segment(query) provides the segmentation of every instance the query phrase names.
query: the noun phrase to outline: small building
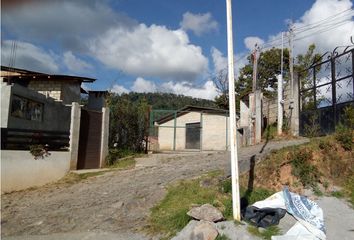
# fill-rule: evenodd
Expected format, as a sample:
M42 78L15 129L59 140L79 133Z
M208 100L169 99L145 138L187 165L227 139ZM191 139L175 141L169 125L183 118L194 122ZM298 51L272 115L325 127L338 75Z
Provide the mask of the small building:
M228 150L229 146L229 116L228 111L212 108L192 106L187 106L183 108L165 116L155 121L155 125L157 128L159 151L174 150L204 150L208 151L219 150Z
M47 97L51 97L57 101L60 101L64 104L70 104L73 102L80 102L81 97L81 93L87 93L81 86L82 83L91 83L95 81L95 79L84 77L65 75L49 74L27 70L23 69L1 66L1 76L2 82L5 82L9 84L13 84L14 83L35 91L44 95Z

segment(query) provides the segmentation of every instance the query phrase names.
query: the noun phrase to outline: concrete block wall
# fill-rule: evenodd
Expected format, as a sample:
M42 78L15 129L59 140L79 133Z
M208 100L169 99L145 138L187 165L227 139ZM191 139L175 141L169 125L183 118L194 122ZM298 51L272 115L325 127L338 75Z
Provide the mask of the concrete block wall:
M31 80L28 86L28 88L38 92L48 97L50 97L58 101L62 101L65 104L70 104L73 102L80 102L80 87L81 83L80 82L72 81L72 82L57 80L46 80L48 81L40 80Z
M228 116L203 113L202 132L202 150L227 150L229 145L230 140L229 131L229 118Z
M48 98L41 94L37 92L19 85L15 84L13 85L1 85L1 127L10 128L15 128L37 130L60 131L69 131L70 127L70 122L71 108L63 105L62 103L54 101L54 99ZM43 104L43 112L42 121L33 121L19 118L11 116L11 103L13 95L16 95Z
M175 150L186 150L186 127L185 129L187 123L201 123L201 150L227 150L229 143L229 136L227 136L227 129L229 129L229 121L228 116L213 114L195 112L191 112L184 115L177 117L176 122L176 133ZM158 129L158 138L159 150L173 150L174 136L174 119L160 125Z
M45 81L41 80L35 81L37 80L31 80L29 83L28 88L38 92L48 97L54 98L56 100L61 100L61 93L62 83L59 81L51 80Z
M277 102L277 96L274 96L276 97L270 99L270 98L263 97L263 107L262 105L263 111L263 116L267 118L268 124L272 124L276 122L277 122L278 109ZM284 101L284 118L289 118L291 113L290 104L291 98L292 98L290 86L291 85L287 84L284 87L283 97Z

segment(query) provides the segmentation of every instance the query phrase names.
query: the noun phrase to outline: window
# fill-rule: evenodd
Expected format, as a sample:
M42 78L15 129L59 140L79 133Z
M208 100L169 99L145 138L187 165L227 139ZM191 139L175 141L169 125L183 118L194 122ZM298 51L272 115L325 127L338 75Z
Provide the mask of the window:
M42 121L43 111L43 104L38 102L33 101L19 96L13 95L11 107L11 116L14 117L20 118L33 121Z

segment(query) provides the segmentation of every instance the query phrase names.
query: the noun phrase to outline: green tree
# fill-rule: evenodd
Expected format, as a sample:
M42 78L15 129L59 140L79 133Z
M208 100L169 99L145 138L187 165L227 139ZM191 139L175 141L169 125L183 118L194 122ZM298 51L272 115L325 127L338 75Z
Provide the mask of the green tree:
M263 94L267 97L272 98L276 96L277 82L277 77L280 73L281 67L281 49L277 48L272 48L260 53L259 58L258 57L257 78L257 88L263 91ZM244 67L240 69L239 77L235 81L236 103L237 110L239 108L239 102L243 97L247 95L252 91L253 73L253 58L251 54L248 58L248 62ZM315 61L320 61L320 55L315 53L315 45L311 44L305 54L299 54L296 58L296 62L294 65L295 72L299 73L300 81L310 81L306 77L306 69ZM228 109L228 91L225 91L225 86L218 83L227 83L227 71L223 70L222 72L217 73L213 79L216 86L219 91L220 95L215 98L216 104L221 108ZM284 48L283 57L283 76L285 81L289 81L289 50Z

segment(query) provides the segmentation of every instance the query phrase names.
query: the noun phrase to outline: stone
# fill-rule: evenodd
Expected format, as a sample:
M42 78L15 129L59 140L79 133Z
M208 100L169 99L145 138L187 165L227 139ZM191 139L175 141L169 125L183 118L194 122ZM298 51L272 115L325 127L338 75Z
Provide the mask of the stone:
M116 208L117 208L117 209L122 207L124 204L124 202L120 201L117 202L111 205L111 207Z
M204 221L200 221L195 228L194 227L192 234L191 232L190 240L214 240L218 236L218 232L211 222Z
M186 214L195 219L208 221L213 222L217 222L223 220L223 216L221 212L216 208L209 204L204 204L203 206L197 207L192 208L191 210L187 212L188 213Z

